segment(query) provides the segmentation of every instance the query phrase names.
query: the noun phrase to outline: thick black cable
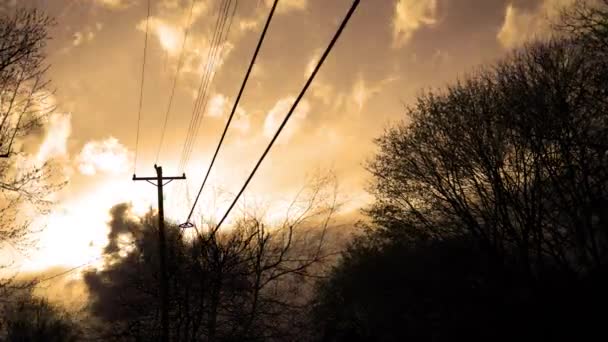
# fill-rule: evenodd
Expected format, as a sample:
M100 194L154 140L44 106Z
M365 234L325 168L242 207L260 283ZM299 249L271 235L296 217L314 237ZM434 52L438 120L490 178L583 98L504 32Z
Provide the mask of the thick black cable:
M161 132L161 136L156 156L155 164L158 164L158 161L163 144L167 125L171 110L174 96L179 77L179 73L182 67L183 61L186 45L187 40L190 29L193 11L195 5L198 0L192 0L189 14L188 19L185 30L181 50L175 75L173 81L172 89L170 95L167 110L165 114L165 119L162 128Z
M146 62L147 48L149 29L150 10L151 6L151 0L147 0L147 14L146 23L144 44L143 57L141 77L140 90L137 127L135 153L133 169L133 174L136 174L136 169L138 152L139 138L140 127L142 107L143 101L144 83L145 79L145 66Z
M274 2L267 19L259 40L252 58L235 101L220 139L213 156L195 200L191 210L187 218L186 222L189 222L191 218L197 203L202 192L220 149L222 145L231 122L235 113L248 80L255 63L263 42L277 5L279 0L274 0Z
M225 220L246 188L264 159L268 153L284 127L315 77L323 63L329 54L355 10L359 4L360 0L355 0L352 5L330 43L319 60L315 68L302 89L289 111L265 150L233 201L222 218L214 229L217 231Z

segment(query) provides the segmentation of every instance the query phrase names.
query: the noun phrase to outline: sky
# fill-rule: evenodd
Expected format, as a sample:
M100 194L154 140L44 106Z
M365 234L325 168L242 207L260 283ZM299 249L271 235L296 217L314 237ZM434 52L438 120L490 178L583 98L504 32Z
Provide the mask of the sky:
M166 176L181 175L180 160L200 82L204 73L220 0L196 0L190 17L191 0L152 0L138 145L138 114L146 21L146 0L11 0L0 6L0 11L9 12L20 6L36 7L56 19L46 51L57 110L48 120L39 153L60 160L68 185L53 197L57 204L50 214L33 220L45 230L39 235L38 248L25 256L16 255L18 268L28 271L39 271L54 267L73 267L96 259L107 242L109 209L120 202L131 202L138 215L157 205L156 188L145 182L132 182L131 175L152 176L165 116L170 113L158 160ZM355 212L371 199L365 190L370 178L363 165L374 153L373 141L389 123L407 119L404 108L421 92L442 87L499 58L528 40L548 35L551 21L570 0L363 0L249 188L243 201L258 200L271 206L288 200L315 174L332 171L339 181L339 190L346 212ZM280 0L250 79L195 216L218 217L243 182L277 128L349 8L351 0ZM175 181L166 187L165 207L168 219L184 221L203 177L245 73L272 3L268 0L239 0L207 94L208 102L185 169L187 181ZM171 110L166 111L176 75L177 79ZM189 35L182 47L187 26Z

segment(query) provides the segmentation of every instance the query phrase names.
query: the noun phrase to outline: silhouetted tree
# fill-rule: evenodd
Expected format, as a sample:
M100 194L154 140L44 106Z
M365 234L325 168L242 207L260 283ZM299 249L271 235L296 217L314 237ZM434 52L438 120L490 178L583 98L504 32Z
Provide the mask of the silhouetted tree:
M311 296L312 278L322 273L322 264L329 256L325 246L326 233L336 206L330 177L317 180L292 203L283 223L268 226L261 218L246 212L229 230L219 231L212 225L190 237L184 236L182 231L173 224L168 224L168 257L171 333L172 341L283 340L297 340L306 328L307 308ZM155 340L159 333L158 257L157 252L156 215L150 213L139 222L130 216L128 204L113 207L111 225L110 242L106 248L106 267L102 270L86 274L85 279L92 296L92 314L107 326L104 337L122 340Z
M31 342L43 341L56 342L62 342L81 341L83 336L79 326L73 317L72 317L64 310L54 306L44 299L35 297L28 291L24 293L20 292L13 295L2 303L2 312L0 316L0 329L2 340L8 341Z
M44 49L49 38L48 27L53 23L51 19L34 9L17 9L9 13L0 13L0 239L0 244L4 249L7 244L22 250L28 246L31 230L30 222L24 212L46 213L51 203L48 198L49 194L61 187L63 181L59 179L51 162L40 160L25 151L23 147L24 138L38 134L46 119L54 108L48 90L48 82L45 77L46 70Z
M320 283L317 304L313 312L321 329L319 339L336 341L371 340L505 340L523 339L560 340L583 339L602 332L599 313L608 303L604 289L607 283L608 249L608 69L608 47L605 43L608 7L588 7L579 3L565 23L570 32L562 37L529 44L492 66L486 67L443 89L424 93L406 111L406 119L388 128L376 142L379 149L367 166L373 178L370 189L376 200L366 211L371 221L365 225L367 232L346 253L328 281Z

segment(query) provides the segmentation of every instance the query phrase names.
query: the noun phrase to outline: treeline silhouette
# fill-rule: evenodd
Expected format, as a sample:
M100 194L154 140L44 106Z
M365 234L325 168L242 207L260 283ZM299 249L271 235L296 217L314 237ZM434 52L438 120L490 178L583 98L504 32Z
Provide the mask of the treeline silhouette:
M322 341L439 341L590 340L606 336L603 319L608 303L608 86L608 1L596 8L581 4L566 12L556 27L561 36L547 41L532 43L512 53L506 58L442 89L425 93L407 110L406 120L389 128L376 141L379 151L366 165L374 180L370 190L376 202L365 210L371 221L363 226L367 232L352 244L328 281L320 283L314 313Z
M430 341L597 340L605 336L603 315L608 303L608 0L589 4L581 1L565 11L555 26L555 37L518 48L503 59L445 87L422 94L408 108L402 121L387 128L376 141L378 152L367 161L374 201L363 211L367 218L357 225L357 233L337 259L335 253L347 239L332 220L339 206L333 177L318 177L289 205L283 221L268 225L256 211L245 210L232 229L218 231L212 221L190 234L168 222L170 333L172 341ZM0 329L8 341L66 341L94 339L124 341L158 341L160 334L158 259L155 213L136 219L127 204L119 204L111 210L109 242L104 251L104 268L86 271L84 281L90 295L86 309L71 316L34 297L27 286L4 303Z

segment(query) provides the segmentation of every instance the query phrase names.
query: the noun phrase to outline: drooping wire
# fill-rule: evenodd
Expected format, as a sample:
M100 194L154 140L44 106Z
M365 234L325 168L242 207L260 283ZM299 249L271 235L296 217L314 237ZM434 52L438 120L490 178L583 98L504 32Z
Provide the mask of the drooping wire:
M329 44L308 79L292 106L287 114L265 150L256 164L248 177L223 216L214 229L216 232L220 228L244 191L247 187L257 170L268 153L297 106L309 87L320 68L331 51L355 10L359 4L360 0L355 0Z
M205 67L199 86L192 113L187 132L186 137L180 158L179 170L183 172L183 162L185 157L185 153L186 147L189 143L190 138L193 133L193 126L195 117L197 112L198 104L199 99L203 88L207 78L207 74L208 66L211 60L211 57L215 48L216 37L221 24L223 15L222 13L224 10L227 3L225 0L222 2L222 6L218 7L217 17L213 34L207 56L207 67Z
M252 58L233 106L224 129L204 178L196 197L191 210L185 222L189 222L192 216L197 203L202 192L220 149L222 145L231 122L235 113L248 80L255 63L265 37L267 31L275 10L279 0L274 0L274 2L267 19L259 40Z
M202 110L206 105L206 100L211 83L215 74L215 65L220 51L219 47L223 45L227 37L227 33L230 29L233 17L236 11L236 4L234 8L232 16L228 25L228 30L225 30L226 22L232 0L224 2L226 6L219 10L224 12L218 15L219 19L216 27L216 31L208 55L206 68L200 84L191 119L186 140L183 147L180 163L180 168L182 172L185 168L189 160L191 151L200 127L200 122L202 118Z
M160 140L156 155L155 164L158 164L158 161L163 144L167 125L171 111L174 96L179 77L179 73L182 67L185 52L186 44L190 29L194 6L198 0L192 0L186 27L184 32L184 36L176 70L170 95L167 110L165 114L165 119L162 127Z
M88 262L71 268L53 275L36 281L34 283L36 286L40 284L63 276L71 273L75 271L90 265L96 261L102 259L102 255Z
M225 28L226 20L228 16L228 12L232 1L227 1L219 28L216 32L217 34L214 38L205 72L205 76L201 83L195 104L189 135L182 153L182 159L180 165L182 172L189 160L191 151L197 136L202 118L202 113L204 113L201 109L206 105L206 101L209 89L215 74L215 64L220 52L221 52L220 47L224 44L226 36L225 33ZM229 31L233 17L231 18L228 28ZM233 16L236 11L236 5L233 11Z
M235 6L229 21L228 22L228 28L223 33L223 38L221 38L221 42L218 49L216 51L216 55L211 66L210 71L210 78L207 84L204 94L203 100L201 105L199 105L199 110L198 119L196 124L194 133L186 155L185 165L187 165L190 159L194 146L197 137L200 129L202 119L203 119L205 114L209 98L209 92L210 88L215 76L215 65L220 57L223 50L224 45L227 40L236 11L238 2L235 2Z
M135 176L136 170L139 141L140 125L143 100L144 87L145 77L145 67L146 61L147 49L149 30L149 24L151 4L151 0L147 0L147 12L144 43L142 67L140 88L140 92L138 110L138 116L136 138L135 155L134 160L133 169L133 173Z

